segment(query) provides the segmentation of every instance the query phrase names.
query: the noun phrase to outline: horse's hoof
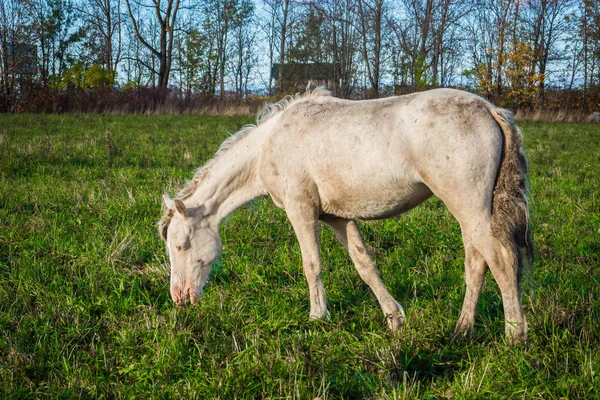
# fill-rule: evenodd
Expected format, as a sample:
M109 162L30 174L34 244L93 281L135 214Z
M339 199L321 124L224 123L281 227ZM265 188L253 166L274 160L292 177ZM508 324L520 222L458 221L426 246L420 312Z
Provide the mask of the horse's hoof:
M512 346L524 345L528 342L527 332L522 332L516 331L512 331L506 332L506 336L508 343Z
M405 323L406 317L404 312L402 308L398 308L400 309L392 313L386 314L386 318L389 328L393 331L400 331L404 325Z
M520 323L506 323L505 332L508 343L513 346L517 345L526 344L528 339L528 334L527 336L528 329L526 321Z
M322 313L311 313L309 316L309 320L311 321L320 320L324 320L328 319L329 315L330 314L326 311Z
M462 320L460 318L456 325L453 336L457 338L462 337L469 337L471 334L473 330L473 324Z

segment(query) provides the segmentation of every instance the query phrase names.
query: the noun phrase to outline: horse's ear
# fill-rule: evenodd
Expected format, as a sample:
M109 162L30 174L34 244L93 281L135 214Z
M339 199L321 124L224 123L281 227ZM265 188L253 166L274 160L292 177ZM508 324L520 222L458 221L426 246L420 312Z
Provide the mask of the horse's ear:
M185 217L186 215L187 217L187 210L185 205L182 201L178 199L173 199L174 202L176 210Z
M187 209L184 203L179 199L171 199L168 195L164 194L163 198L165 205L168 209L174 209L184 216L187 216Z
M175 202L166 194L163 195L163 200L165 205L167 209L174 209L175 207Z

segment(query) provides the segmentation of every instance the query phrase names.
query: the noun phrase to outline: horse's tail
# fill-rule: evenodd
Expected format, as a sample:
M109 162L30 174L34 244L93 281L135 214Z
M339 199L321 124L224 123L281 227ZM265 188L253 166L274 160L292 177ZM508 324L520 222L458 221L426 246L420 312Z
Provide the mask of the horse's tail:
M493 194L492 207L492 234L515 254L519 280L523 270L523 261L526 261L529 266L533 265L534 253L533 237L530 224L527 196L527 180L528 166L522 146L522 137L519 128L515 125L513 115L510 111L492 107L491 113L501 129L503 137L503 144L501 160Z

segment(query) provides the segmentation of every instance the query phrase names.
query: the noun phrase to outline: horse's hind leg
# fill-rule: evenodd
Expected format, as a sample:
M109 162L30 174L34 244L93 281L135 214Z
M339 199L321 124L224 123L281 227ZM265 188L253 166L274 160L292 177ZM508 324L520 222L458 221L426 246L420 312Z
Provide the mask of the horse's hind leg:
M485 259L473 245L468 237L463 236L463 240L465 249L465 271L466 291L460 316L456 325L455 331L455 335L466 334L470 333L474 325L474 320L478 302L487 270L487 265Z
M465 298L465 306L456 329L460 331L473 325L471 320L484 276L484 266L486 263L502 293L506 333L509 341L514 343L526 340L527 326L520 304L519 293L519 266L515 246L501 241L492 233L492 203L493 189L497 173L497 164L474 157L470 159L463 157L460 163L439 171L436 181L427 185L444 202L460 224L467 257L466 264L467 292Z
M328 217L323 220L331 227L339 241L341 242L348 252L362 280L371 288L378 300L391 330L398 330L403 326L405 319L405 315L403 309L394 299L384 285L380 277L375 264L369 255L362 236L355 221L334 217Z
M505 330L508 340L512 343L516 343L526 341L527 337L527 323L521 307L519 290L520 284L520 277L517 254L514 248L508 247L491 234L491 229L484 229L480 228L466 233L477 250L484 258L501 291L505 318Z

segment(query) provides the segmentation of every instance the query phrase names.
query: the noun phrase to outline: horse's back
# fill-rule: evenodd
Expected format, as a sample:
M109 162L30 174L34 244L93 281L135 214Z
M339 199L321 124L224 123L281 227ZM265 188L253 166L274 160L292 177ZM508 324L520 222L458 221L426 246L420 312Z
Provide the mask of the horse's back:
M310 98L293 104L279 115L265 144L261 158L261 175L268 190L279 205L285 207L285 197L299 192L298 196L306 195L314 201L316 196L322 213L357 219L381 218L400 213L418 205L433 193L444 198L449 187L471 182L482 191L495 176L500 156L501 136L489 110L490 104L477 96L454 90L435 90L406 96L366 101L348 101L325 96ZM477 183L473 179L486 182Z

